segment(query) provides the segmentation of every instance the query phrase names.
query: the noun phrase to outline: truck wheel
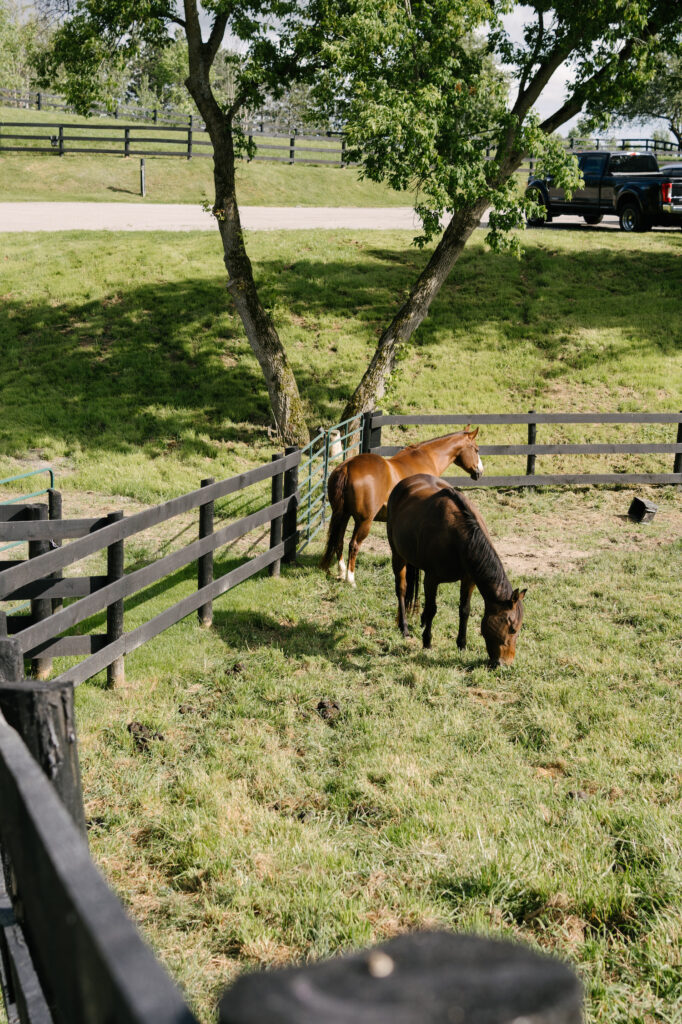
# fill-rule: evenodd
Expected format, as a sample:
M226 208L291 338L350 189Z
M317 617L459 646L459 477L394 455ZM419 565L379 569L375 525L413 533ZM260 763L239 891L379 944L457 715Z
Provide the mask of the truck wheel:
M638 205L634 202L628 201L621 208L619 214L619 221L621 230L631 233L636 232L641 232L648 229L642 213Z
M544 209L545 213L539 216L527 218L527 227L539 227L544 225L547 220L545 200L539 189L533 188L527 191L526 196L531 199Z
M603 219L603 215L585 215L584 218L585 223L591 226L597 225L601 223Z

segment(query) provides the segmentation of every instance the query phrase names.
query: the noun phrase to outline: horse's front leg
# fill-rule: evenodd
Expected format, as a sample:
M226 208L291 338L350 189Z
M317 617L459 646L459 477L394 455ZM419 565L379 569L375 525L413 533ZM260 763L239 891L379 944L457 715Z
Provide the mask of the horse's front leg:
M471 578L464 576L461 581L460 590L459 617L459 628L457 638L457 645L460 650L466 649L466 637L468 620L470 613L470 608L471 596L474 588L474 584Z
M436 599L438 584L429 574L425 574L424 583L424 595L425 599L424 608L421 616L423 647L427 649L431 647L431 630L433 620L437 611Z
M405 599L407 585L406 578L406 564L396 553L392 553L392 565L395 581L395 590L398 601L398 605L397 624L404 637L410 637L410 631L407 622Z

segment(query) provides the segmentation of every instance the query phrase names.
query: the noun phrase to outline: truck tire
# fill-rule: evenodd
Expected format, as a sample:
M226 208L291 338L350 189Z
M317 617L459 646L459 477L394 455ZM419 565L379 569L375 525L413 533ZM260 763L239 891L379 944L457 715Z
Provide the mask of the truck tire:
M631 233L636 232L642 232L648 230L650 225L646 220L638 204L633 200L627 200L620 209L619 214L619 221L621 230Z
M591 226L595 226L599 224L603 221L603 215L595 215L585 215L584 218L585 223Z
M539 189L535 188L527 189L526 196L537 203L546 210L546 206L544 197ZM548 219L545 211L545 214L540 216L527 218L527 227L542 227L547 221Z

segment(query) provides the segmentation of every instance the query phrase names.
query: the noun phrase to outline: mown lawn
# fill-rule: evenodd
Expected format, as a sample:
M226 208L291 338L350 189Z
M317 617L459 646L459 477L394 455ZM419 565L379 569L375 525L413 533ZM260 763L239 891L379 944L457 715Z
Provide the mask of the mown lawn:
M634 489L480 493L476 496L514 585L529 587L515 667L491 674L485 666L478 595L474 599L467 652L455 650L457 587L442 589L431 653L398 635L383 527L376 528L359 560L357 590L342 586L316 569L320 540L278 579L253 579L214 603L214 627L206 632L191 617L127 659L125 687L109 693L99 678L77 689L77 709L91 850L204 1021L210 1021L220 989L241 970L328 955L415 927L443 926L517 937L571 960L586 982L589 1022L678 1022L682 990L682 729L680 701L682 614L682 499L676 488L650 489L659 510L653 523L636 527L625 516ZM0 423L0 475L51 461L69 513L159 500L271 457L265 390L226 297L216 237L75 234L2 238L3 419ZM530 232L522 261L488 255L476 238L403 359L382 406L388 411L562 409L677 409L682 388L682 284L678 271L682 235ZM332 233L250 236L256 274L295 365L313 424L334 423L374 344L377 333L423 260L404 235ZM126 606L126 628L133 628L196 586L191 571ZM127 546L129 568L195 536L184 523L176 535L152 536ZM139 750L126 727L136 720L162 736ZM670 428L651 428L644 436L670 440Z
M201 204L205 199L214 202L213 163L211 158L197 157L189 161L185 157L145 156L146 198L140 196L140 158L67 152L62 158L53 152L0 152L0 202L19 201L86 201ZM255 160L237 165L238 198L243 205L286 206L410 206L410 196L360 178L356 170L329 165L293 164ZM122 121L104 118L85 119L55 111L37 112L0 107L0 140L3 135L2 122L31 122L36 128L5 128L4 133L36 133L40 124L65 123L81 126L85 135L89 125L113 127L120 141ZM132 144L131 148L168 151L173 147L150 143ZM50 148L49 134L58 131L45 129L45 140L33 140L29 145ZM138 124L132 138L151 135ZM122 142L99 144L104 148L122 148ZM317 146L318 142L301 142L299 146ZM336 143L331 159L335 159L340 147ZM95 147L97 142L87 141L82 146ZM90 135L104 135L108 133L90 130ZM330 159L323 153L308 156ZM16 140L6 139L4 144L16 144ZM170 138L177 134L169 132L161 133ZM262 150L266 156L274 155L268 150Z

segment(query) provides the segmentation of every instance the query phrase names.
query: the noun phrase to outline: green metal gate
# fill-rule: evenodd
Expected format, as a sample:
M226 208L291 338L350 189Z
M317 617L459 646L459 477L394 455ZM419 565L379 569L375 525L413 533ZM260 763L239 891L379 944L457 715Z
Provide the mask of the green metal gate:
M299 496L297 519L298 539L297 551L302 551L325 526L327 517L327 478L334 468L346 459L360 453L363 449L364 417L353 417L326 429L320 429L314 438L301 451L301 461L298 468Z

